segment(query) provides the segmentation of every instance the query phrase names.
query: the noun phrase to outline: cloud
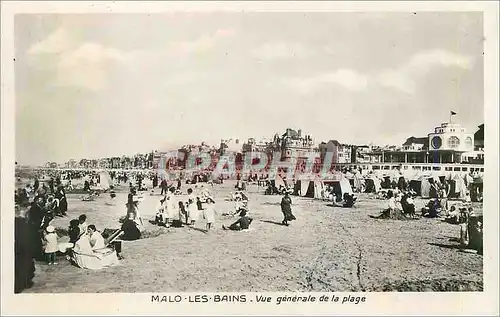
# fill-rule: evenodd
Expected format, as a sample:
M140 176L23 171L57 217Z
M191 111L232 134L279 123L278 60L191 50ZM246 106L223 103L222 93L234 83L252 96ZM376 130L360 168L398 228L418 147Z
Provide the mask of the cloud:
M99 90L107 87L107 70L111 63L116 62L125 62L131 60L131 55L124 53L119 50L105 47L97 43L87 42L73 50L61 54L57 67L57 84L61 86L74 86L83 87L92 90Z
M57 55L57 59L55 67L57 72L55 84L61 86L75 86L92 90L99 90L107 87L107 69L114 62L119 62L124 63L133 59L133 53L128 53L93 42L87 42L79 44L75 41L65 29L58 29L44 40L36 43L28 50L28 54L35 56L47 54Z
M467 70L472 68L473 60L471 57L443 50L429 50L420 52L412 56L408 63L397 69L387 70L382 71L376 78L375 80L382 86L393 88L408 94L416 92L417 82L432 71L438 68L449 67L456 67Z
M59 28L45 39L36 43L28 49L28 54L34 55L35 54L58 54L63 52L69 49L73 46L73 42L67 31L65 29Z
M340 69L333 72L321 74L313 77L303 78L295 78L285 81L300 93L305 94L313 93L332 84L339 86L352 91L359 91L364 90L367 86L369 81L369 77L354 70L350 69Z
M266 43L259 47L251 51L251 55L261 60L265 60L286 59L293 58L299 56L306 56L309 52L303 45L298 43L293 43L277 42L275 43Z
M403 71L399 70L385 70L380 73L376 79L377 83L382 86L395 89L405 93L410 94L414 92L416 88L416 83L408 74Z
M218 42L225 39L235 36L236 32L233 28L220 28L210 34L202 36L194 40L190 41L177 42L170 45L169 50L176 54L181 55L199 54L207 52L215 48Z
M408 68L416 70L430 71L434 67L450 67L454 66L459 67L465 69L470 69L472 65L472 58L444 50L432 50L430 51L425 51L415 54L411 59L409 63Z
M382 70L373 74L364 74L351 69L340 69L311 77L286 79L283 81L288 85L301 94L308 94L316 92L333 84L353 92L365 90L369 85L390 88L408 94L413 94L416 92L419 82L427 76L433 71L440 68L455 67L468 70L472 68L473 60L471 57L443 50L430 50L419 52L412 56L408 62L398 68Z

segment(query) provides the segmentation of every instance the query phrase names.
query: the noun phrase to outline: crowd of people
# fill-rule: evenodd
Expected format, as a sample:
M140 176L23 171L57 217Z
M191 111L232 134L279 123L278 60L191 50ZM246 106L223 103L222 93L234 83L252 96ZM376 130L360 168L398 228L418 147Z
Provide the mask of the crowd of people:
M67 232L69 242L61 243L58 231L51 223L56 217L68 217L68 204L65 192L74 188L71 180L82 179L83 190L92 195L92 188L100 183L100 175L94 172L52 172L41 176L45 181L39 181L39 174L30 183L20 187L15 191L16 215L16 256L15 291L19 292L32 286L32 281L35 271L34 260L44 261L50 266L58 264L56 253L64 254L66 258L81 267L87 265L81 257L92 255L101 260L111 249L118 259L122 259L120 240L136 240L141 238L145 224L140 212L141 192L148 190L144 180L150 179L153 193L158 190L160 194L153 223L167 228L184 226L196 228L203 218L204 231L209 232L214 229L217 219L221 216L237 217L231 224L222 225L222 229L235 231L248 230L253 222L248 206L249 200L246 190L250 182L265 187L264 194L282 195L280 205L283 216L282 225L287 226L297 219L292 210L292 195L296 184L284 184L278 186L266 176L251 175L246 181L238 179L235 187L236 191L228 198L235 203L234 209L227 213L218 212L216 201L208 189L215 184L205 175L196 175L192 177L170 181L160 178L158 174L147 172L142 173L132 172L110 172L109 176L113 181L106 204L114 206L118 204L113 186L128 185L129 191L125 205L126 214L119 230L106 239L102 232L93 224L88 224L86 214L70 220ZM431 199L421 208L421 213L417 215L415 201L417 193L402 179L398 181L391 181L384 185L387 189L379 191L380 197L386 200L386 206L379 217L392 218L396 213L411 218L422 217L435 218L440 217L451 223L459 224L464 227L473 211L470 202L470 194L467 194L461 206L449 206L450 187L447 183L431 182ZM358 199L352 192L339 193L335 186L325 185L321 192L321 199L332 202L335 207L352 208ZM210 185L194 193L198 182ZM467 239L467 229L461 229L461 240Z

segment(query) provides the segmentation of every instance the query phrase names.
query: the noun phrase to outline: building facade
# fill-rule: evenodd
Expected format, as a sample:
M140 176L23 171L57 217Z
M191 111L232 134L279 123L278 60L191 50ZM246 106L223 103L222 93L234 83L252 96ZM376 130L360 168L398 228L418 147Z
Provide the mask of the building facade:
M318 152L315 148L315 144L310 135L306 135L302 136L302 132L300 129L296 131L292 129L288 128L284 134L280 137L281 145L281 161L290 162L294 160L307 159L312 154Z
M462 154L474 151L474 134L470 133L467 133L466 129L461 127L460 124L454 123L442 123L441 126L435 128L434 132L428 134L429 144L429 161L433 163L462 163Z
M325 162L326 155L331 155L332 159L332 164L339 164L352 163L352 159L356 156L353 157L353 150L355 147L346 144L342 144L336 140L331 140L327 142L323 142L319 144L319 150L321 162Z

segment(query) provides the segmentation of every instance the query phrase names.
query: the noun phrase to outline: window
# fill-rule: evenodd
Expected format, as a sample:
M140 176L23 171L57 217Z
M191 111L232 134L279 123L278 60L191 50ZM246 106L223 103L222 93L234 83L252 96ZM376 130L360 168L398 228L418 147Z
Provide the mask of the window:
M432 169L435 171L441 171L441 167L439 166L434 166Z
M385 170L389 170L390 168L390 166L384 166L383 170L384 169Z
M454 167L454 169L452 170L456 171L460 171L460 167Z
M484 168L481 168L480 171L483 172L484 172Z
M375 170L380 170L380 166L373 166L372 169Z
M471 137L467 137L466 136L465 141L466 146L470 148L471 146L472 148L472 139Z
M466 167L462 167L462 171L468 171L468 168Z
M431 140L431 144L434 149L439 149L441 147L442 143L442 139L438 136L434 136Z
M454 136L453 136L448 139L448 146L451 148L456 148L460 145L460 141L458 137Z
M452 167L445 167L445 171L452 171Z

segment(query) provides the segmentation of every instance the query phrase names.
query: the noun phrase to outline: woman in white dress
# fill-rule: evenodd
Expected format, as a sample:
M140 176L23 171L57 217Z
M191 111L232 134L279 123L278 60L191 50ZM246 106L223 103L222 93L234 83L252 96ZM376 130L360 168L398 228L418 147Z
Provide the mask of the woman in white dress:
M177 199L175 197L173 188L172 187L169 193L168 193L166 198L165 223L166 227L170 227L172 220L176 219L179 217L179 213L178 208L179 208Z
M195 224L199 219L200 213L197 206L195 196L193 195L193 191L190 187L188 190L188 198L187 207L188 215L190 222L190 223L193 227Z
M97 250L106 248L104 239L101 234L96 228L95 225L89 225L88 227L88 231L90 243L92 250Z
M215 221L215 213L216 215L215 206L215 202L212 197L208 197L207 200L207 204L203 211L205 220L206 220L206 230L208 231L211 229L212 225Z

